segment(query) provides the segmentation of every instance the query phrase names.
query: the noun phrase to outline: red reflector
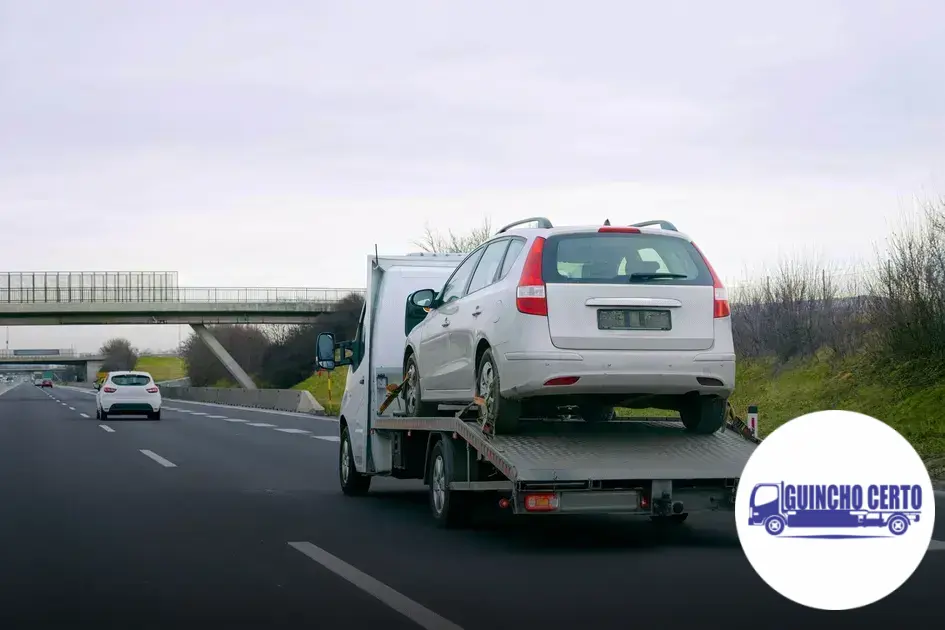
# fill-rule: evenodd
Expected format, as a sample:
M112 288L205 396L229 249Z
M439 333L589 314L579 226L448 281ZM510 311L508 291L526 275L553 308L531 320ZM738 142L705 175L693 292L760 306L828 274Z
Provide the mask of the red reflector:
M111 387L104 387L103 390L104 392L109 393L113 393L118 390L115 389L117 388Z
M598 233L628 233L637 234L641 233L639 228L632 227L612 226L604 226L598 229Z
M156 387L150 387L145 390L149 393L158 393L159 389Z
M577 383L580 377L572 376L562 377L553 378L549 380L544 383L545 386L562 386L571 385Z
M504 497L500 499L498 504L501 509L505 509L509 507L510 503L508 499Z
M535 512L543 512L554 511L558 509L559 500L557 493L544 493L540 494L530 494L525 496L524 501L524 506L526 511Z
M649 506L649 502L648 498L644 495L640 495L640 507L645 509Z

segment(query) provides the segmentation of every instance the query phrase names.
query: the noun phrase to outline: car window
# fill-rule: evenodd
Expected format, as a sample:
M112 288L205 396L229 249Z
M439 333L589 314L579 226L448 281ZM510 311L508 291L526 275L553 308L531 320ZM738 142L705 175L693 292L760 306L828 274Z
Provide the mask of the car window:
M509 239L502 239L488 245L481 257L474 273L466 294L471 294L492 284L502 262L503 256L509 244Z
M484 247L477 250L460 265L444 286L441 292L439 301L443 304L445 304L460 298L464 294L467 283L477 263L483 252Z
M352 358L351 370L353 371L357 369L360 364L364 354L364 338L363 334L366 309L362 309L354 342L354 350Z
M543 277L547 283L579 283L612 284L643 283L681 285L713 286L713 279L707 265L696 248L685 239L654 234L584 233L555 236L549 239L543 254Z
M500 280L506 277L525 245L525 239L513 238L508 248L502 265L502 269L499 278Z
M116 375L111 378L111 382L116 385L123 386L145 386L151 383L151 378L145 375L139 375L129 374L127 375Z

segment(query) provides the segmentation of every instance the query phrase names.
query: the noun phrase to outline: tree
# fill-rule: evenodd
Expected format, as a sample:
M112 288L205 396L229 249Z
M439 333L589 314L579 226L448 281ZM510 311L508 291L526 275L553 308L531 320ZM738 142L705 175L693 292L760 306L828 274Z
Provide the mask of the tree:
M132 370L137 363L138 357L138 351L132 347L129 341L123 338L111 338L101 347L100 352L105 358L102 368L103 371L113 371Z
M472 229L468 234L456 234L451 230L445 235L432 230L429 225L425 227L425 233L422 239L413 243L428 253L470 253L477 247L488 240L492 235L491 223L490 219L485 219L480 227Z
M261 371L265 354L271 343L263 331L256 327L245 325L219 325L207 327L210 332L230 354L237 363L251 376L257 376ZM182 343L180 353L187 366L187 373L192 385L196 387L212 386L222 380L232 380L231 375L201 339L194 332Z

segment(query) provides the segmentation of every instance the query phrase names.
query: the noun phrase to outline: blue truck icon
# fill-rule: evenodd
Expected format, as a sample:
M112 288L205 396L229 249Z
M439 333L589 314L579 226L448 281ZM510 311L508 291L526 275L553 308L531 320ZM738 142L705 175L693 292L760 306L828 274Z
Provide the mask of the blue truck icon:
M893 536L900 536L908 530L911 523L918 522L921 514L921 488L917 486L870 486L866 488L859 486L797 486L781 483L758 483L753 489L750 496L750 514L748 524L752 526L763 526L770 535L777 536L783 533L786 528L860 528L869 527L886 528Z

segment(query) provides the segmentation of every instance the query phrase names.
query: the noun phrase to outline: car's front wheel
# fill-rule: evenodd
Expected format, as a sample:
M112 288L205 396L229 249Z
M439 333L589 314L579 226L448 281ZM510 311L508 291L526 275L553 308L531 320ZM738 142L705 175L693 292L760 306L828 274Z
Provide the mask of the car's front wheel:
M419 365L415 355L411 353L406 362L404 371L405 379L405 385L402 392L402 396L405 402L405 411L407 417L431 417L436 415L439 405L423 402L420 384L420 376Z

